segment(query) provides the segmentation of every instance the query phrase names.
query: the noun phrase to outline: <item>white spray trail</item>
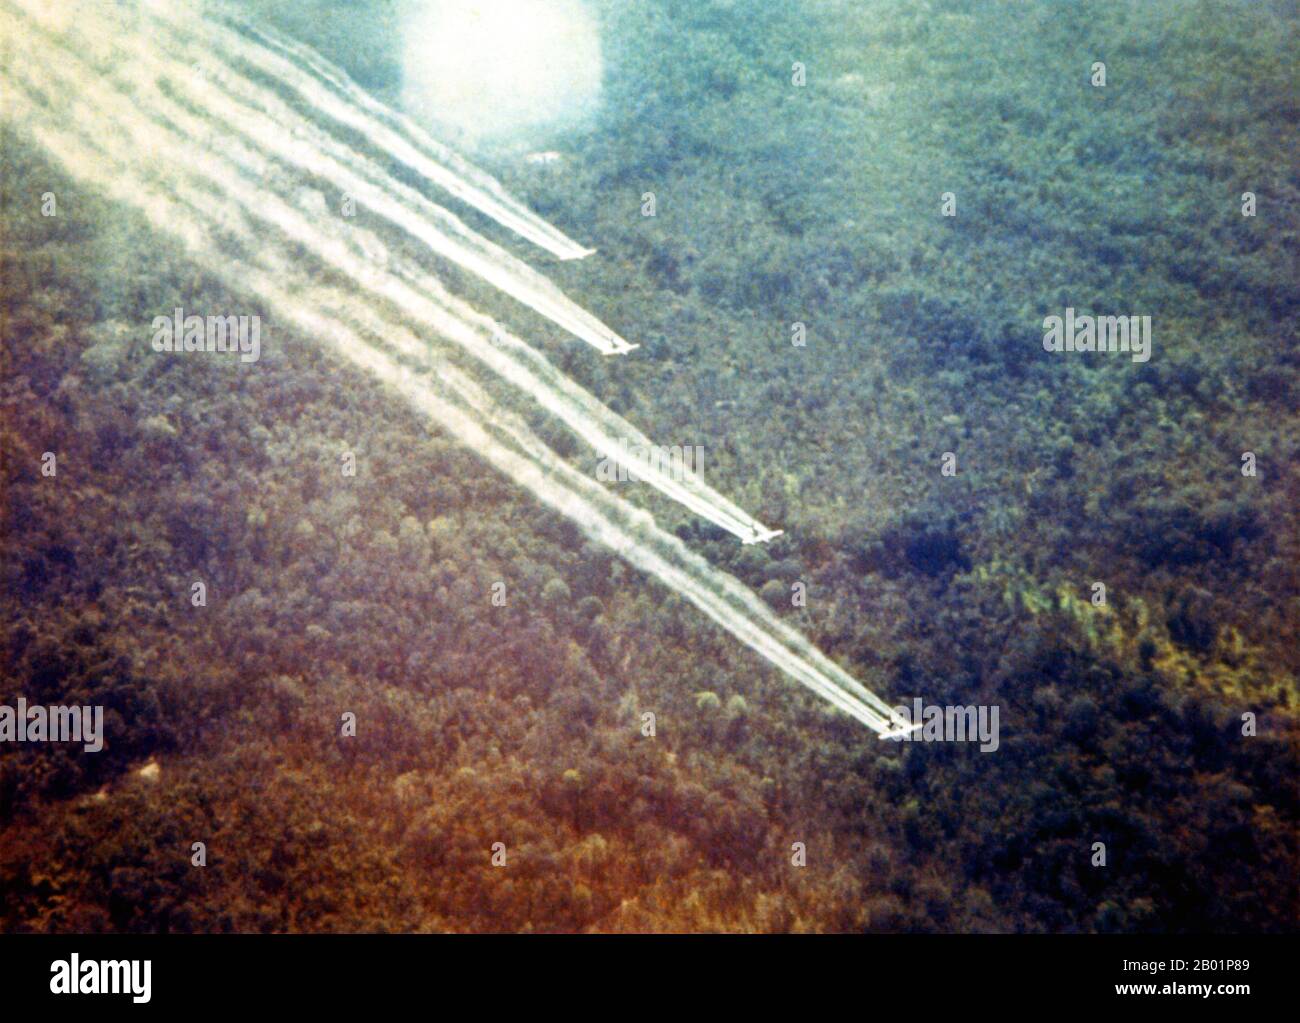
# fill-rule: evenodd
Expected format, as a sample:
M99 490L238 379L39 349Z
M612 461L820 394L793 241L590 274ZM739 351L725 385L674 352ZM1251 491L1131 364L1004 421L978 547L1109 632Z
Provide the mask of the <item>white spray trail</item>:
M683 477L664 469L649 440L556 370L524 342L449 294L430 274L394 264L389 275L378 273L367 255L385 251L381 242L368 232L331 217L309 219L268 192L220 169L224 157L216 154L195 162L195 172L206 175L210 183L236 195L246 207L302 244L314 244L326 230L335 243L329 250L330 265L363 286L377 283L400 308L443 338L449 338L506 380L532 396L602 456L625 465L664 494L743 540L767 529L692 475ZM130 109L148 98L168 122L191 138L207 129L207 123L152 87L154 72L142 53L120 56L115 66L129 70L133 92L129 100L101 88L86 92L93 115L107 122L124 123L139 147L157 146L148 126L129 118ZM265 180L271 171L263 151L253 151L230 140L221 151L254 181ZM85 83L69 76L72 68L83 66L76 58L65 57L57 66L27 67L29 78L40 75L50 89L79 90ZM268 124L244 136L267 145L278 156L284 147L276 144L288 134ZM297 136L286 148L305 150L305 137ZM243 122L256 125L257 111L244 110ZM309 167L313 161L301 156L293 165ZM328 161L324 165L330 172L340 168ZM194 92L213 93L211 85ZM240 119L227 111L230 121Z
M4 70L9 113L75 175L86 177L114 198L140 210L162 232L178 235L205 266L235 289L256 295L300 330L326 342L334 352L379 378L543 502L574 520L589 536L615 549L636 566L669 586L782 670L875 731L884 732L897 724L888 706L780 621L744 585L716 570L656 526L648 513L631 507L568 465L464 376L445 363L433 362L429 376L418 376L375 343L365 343L341 316L326 316L314 310L337 305L353 310L354 319L381 331L384 344L407 336L403 328L374 319L385 304L385 289L369 288L369 294L334 292L334 298L299 269L293 251L270 252L271 239L252 225L248 198L234 180L228 190L214 192L209 181L182 163L171 170L191 183L170 185L171 198L161 190L155 154L180 152L193 143L135 107L117 111L127 132L108 131L92 80L78 96L52 90L39 72L70 60L67 50L40 47L26 59L12 61ZM251 268L229 251L222 251L213 239L234 233L253 251L262 253L262 270ZM334 238L294 239L323 261L341 245ZM405 340L400 347L413 352L419 341ZM50 110L46 101L58 95L60 109ZM256 160L245 159L246 169L257 169ZM292 280L292 288L272 282Z
M229 40L248 47L239 35L223 29L215 40L196 38L204 22L190 19L183 34L179 28L166 34L167 23L152 21L155 31L168 37L166 46L161 40L127 37L118 43L122 53L113 60L113 72L140 88L155 88L158 72L166 70L170 88L200 97L215 124L223 121L228 131L242 133L282 161L296 165L308 173L329 178L346 194L411 234L436 254L453 262L531 308L604 354L622 354L637 348L569 298L547 278L469 228L461 220L402 183L307 121L270 90L238 75L211 52ZM48 23L59 18L40 0L19 0L27 4L33 17L44 17ZM172 47L185 54L185 61L167 57ZM73 25L73 31L84 41L87 26ZM207 75L221 83L224 93L206 79ZM284 129L289 123L298 126L292 134ZM241 97L242 106L230 97ZM381 186L372 183L382 176Z
M479 210L499 223L564 260L584 258L596 251L579 245L511 197L497 181L433 139L409 118L383 106L352 82L347 75L314 52L267 29L239 21L210 4L205 11L181 0L148 0L149 12L184 31L192 31L201 20L220 34L221 51L245 61L285 85L328 118L359 133L426 180ZM203 15L209 12L218 17L226 16L232 28L222 27Z

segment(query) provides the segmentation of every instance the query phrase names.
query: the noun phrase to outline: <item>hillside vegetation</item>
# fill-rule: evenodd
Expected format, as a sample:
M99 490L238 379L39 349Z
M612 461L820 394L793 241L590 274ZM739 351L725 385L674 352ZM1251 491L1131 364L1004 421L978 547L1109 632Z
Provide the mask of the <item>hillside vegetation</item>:
M632 484L620 484L700 553L745 581L838 662L890 700L1000 706L1001 745L884 743L805 692L502 479L369 381L325 360L308 337L274 332L257 364L155 355L147 325L172 309L247 309L137 218L83 189L9 126L0 131L0 473L0 702L103 704L110 741L97 756L54 745L0 746L0 929L47 931L697 931L1284 931L1299 921L1300 350L1296 292L1300 196L1294 3L600 1L608 64L604 113L583 134L552 142L563 162L539 167L508 146L478 155L510 189L600 254L579 263L537 264L642 350L604 360L506 301L476 294L594 393L664 444L701 445L710 483L786 535L766 547L743 546ZM380 95L397 95L392 3L249 4L319 48ZM1041 321L1065 310L1153 316L1154 357L1044 353ZM44 191L59 195L59 217L39 215ZM357 453L357 477L340 475L341 452ZM190 866L194 841L207 843L208 867ZM45 451L58 453L58 477L40 475ZM193 581L207 583L207 607L190 605ZM807 585L807 607L790 606L791 583ZM356 738L339 736L342 713L356 714ZM1107 86L1089 84L1095 60L1107 62ZM956 194L957 217L940 215L941 193Z

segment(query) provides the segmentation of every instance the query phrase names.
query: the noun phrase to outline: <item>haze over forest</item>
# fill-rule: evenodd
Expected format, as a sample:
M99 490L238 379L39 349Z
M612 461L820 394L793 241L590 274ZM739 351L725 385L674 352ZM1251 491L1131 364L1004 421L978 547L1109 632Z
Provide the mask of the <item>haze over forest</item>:
M492 92L471 40L439 52L437 19L413 0L245 0L242 13L305 44L496 177L513 197L596 254L560 260L461 204L454 213L639 348L608 356L472 274L413 247L396 253L540 350L565 376L658 443L701 451L705 484L782 536L752 545L640 481L601 484L757 594L772 613L887 704L998 707L998 743L883 741L526 491L253 292L239 289L142 214L59 164L19 115L0 120L0 615L0 702L104 706L105 749L0 742L0 931L475 931L1271 932L1297 929L1300 618L1300 366L1296 290L1300 199L1295 2L574 0L533 31L492 24L484 38L512 46L510 102ZM150 323L176 310L261 315L258 360L152 351ZM1044 317L1150 316L1150 355L1044 351ZM594 482L600 455L504 389L491 398ZM279 165L267 192L293 194L302 182ZM460 79L435 73L456 49Z

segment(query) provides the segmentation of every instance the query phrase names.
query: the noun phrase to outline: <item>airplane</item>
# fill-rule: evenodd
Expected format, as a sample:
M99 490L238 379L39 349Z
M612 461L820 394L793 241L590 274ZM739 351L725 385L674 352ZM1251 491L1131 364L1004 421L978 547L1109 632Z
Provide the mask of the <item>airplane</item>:
M878 735L882 739L901 739L913 732L920 730L923 726L923 722L918 722L914 724L910 724L905 722L900 724L896 720L894 723L895 727Z
M778 536L783 534L784 530L772 530L759 527L757 524L751 524L751 535L747 538L742 538L742 543L748 545L767 542Z

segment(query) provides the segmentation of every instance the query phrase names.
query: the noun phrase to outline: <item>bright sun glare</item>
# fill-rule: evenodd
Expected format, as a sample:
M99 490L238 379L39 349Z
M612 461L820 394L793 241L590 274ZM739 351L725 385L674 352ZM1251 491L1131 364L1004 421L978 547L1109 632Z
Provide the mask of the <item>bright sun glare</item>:
M530 130L556 128L578 121L595 109L601 84L601 51L596 23L578 0L417 0L404 24L404 105L419 118L451 125L479 138L500 138Z

